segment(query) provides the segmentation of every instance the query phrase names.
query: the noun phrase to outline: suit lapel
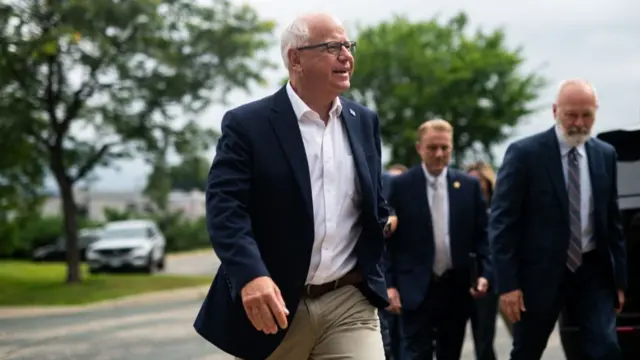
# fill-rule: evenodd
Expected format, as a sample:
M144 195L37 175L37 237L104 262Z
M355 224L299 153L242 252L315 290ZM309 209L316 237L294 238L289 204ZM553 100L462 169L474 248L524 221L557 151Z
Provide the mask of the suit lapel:
M363 200L368 205L373 204L373 200L372 196L373 192L372 187L372 182L368 166L362 148L362 142L361 138L362 132L362 121L358 113L351 107L349 102L342 98L341 99L342 107L341 120L346 131L356 168L358 179ZM364 208L369 208L369 206Z
M552 127L545 135L545 142L544 147L548 153L548 164L547 168L552 182L564 212L568 214L568 196L564 174L562 160L562 155L561 155L557 137L555 133L555 127Z
M270 123L289 162L306 204L306 209L309 216L313 217L313 212L309 168L303 141L296 116L290 101L286 92L286 87L282 87L274 96L274 103L272 109L272 113L269 119Z
M454 238L453 237L454 230L458 228L455 222L459 217L457 214L458 206L461 204L465 204L465 202L461 201L460 184L457 174L449 168L447 172L447 189L448 193L449 215L449 229L450 239Z
M414 169L413 179L414 189L412 193L415 198L417 199L416 204L420 213L420 218L425 220L425 232L429 234L433 234L432 222L428 199L427 188L427 181L421 164Z
M603 188L602 180L604 177L605 172L602 154L597 148L593 140L588 140L585 145L589 169L589 173L591 184L591 192L593 200L594 212L597 213L601 210L605 210L598 205L603 204L601 195L604 193L598 190Z

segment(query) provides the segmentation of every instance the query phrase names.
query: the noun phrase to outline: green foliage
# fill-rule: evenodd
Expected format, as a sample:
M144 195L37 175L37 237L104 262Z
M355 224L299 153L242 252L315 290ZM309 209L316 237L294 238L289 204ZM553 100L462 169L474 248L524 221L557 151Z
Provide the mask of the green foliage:
M0 222L0 258L14 258L19 259L30 258L34 249L41 246L52 244L64 234L63 227L63 218L54 216L43 217L33 214L28 216L20 216ZM167 242L167 252L172 252L206 248L211 246L207 232L204 218L194 219L185 219L180 212L162 214L144 213L128 210L121 211L110 208L104 209L105 222L117 221L133 219L150 219L156 222L165 235ZM82 229L100 227L103 223L80 218L78 227Z
M210 165L210 161L200 156L193 156L184 159L181 163L173 166L169 169L169 176L172 190L190 191L196 189L203 191L206 184Z
M12 219L0 222L0 258L30 258L33 250L38 247L54 243L58 239L63 236L63 219L60 217L50 216L42 217L35 213L29 214L20 214ZM80 219L79 224L80 229L100 226L98 222Z
M261 20L253 9L246 5L239 6L227 0L213 0L205 4L189 0L79 0L57 1L25 0L0 4L0 120L21 123L10 149L29 148L20 162L42 164L50 170L60 189L69 249L74 253L77 246L76 206L72 189L75 183L97 167L110 165L116 160L144 152L152 164L159 163L160 177L165 175L162 161L171 147L192 149L210 140L211 131L201 131L192 118L213 102L224 102L232 89L248 89L252 83L264 84L263 72L273 66L266 58L266 50L270 44L274 22ZM80 276L77 259L71 257L68 281L75 282ZM204 135L196 139L185 137L190 134Z
M376 109L380 117L381 133L384 142L392 148L392 161L410 165L419 160L414 148L417 127L426 120L438 117L446 119L454 125L454 157L459 166L466 155L478 151L490 157L489 148L505 139L522 118L535 110L529 105L537 98L538 92L544 84L543 79L534 73L526 74L520 69L524 61L520 49L508 49L505 43L505 35L502 30L470 32L466 15L460 13L444 23L435 18L420 22L410 22L407 18L396 16L390 21L370 27L360 29L357 41L356 65L350 93L351 97Z

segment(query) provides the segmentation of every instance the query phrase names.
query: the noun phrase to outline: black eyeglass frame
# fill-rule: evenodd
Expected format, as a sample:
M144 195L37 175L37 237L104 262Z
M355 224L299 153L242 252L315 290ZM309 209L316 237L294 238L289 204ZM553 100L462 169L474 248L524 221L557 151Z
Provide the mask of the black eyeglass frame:
M329 53L334 54L338 56L341 52L343 47L347 49L351 54L355 53L357 42L355 41L347 41L343 42L337 41L330 41L328 42L298 47L295 49L301 51L314 49L323 48Z

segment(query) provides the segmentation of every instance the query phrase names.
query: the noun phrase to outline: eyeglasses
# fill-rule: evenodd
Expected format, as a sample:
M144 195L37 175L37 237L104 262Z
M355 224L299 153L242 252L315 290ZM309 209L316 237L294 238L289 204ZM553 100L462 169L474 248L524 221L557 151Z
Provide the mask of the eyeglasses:
M334 55L339 56L341 52L343 47L347 49L353 56L356 50L356 41L348 41L344 42L333 41L317 44L299 47L296 49L299 50L322 49L327 52Z

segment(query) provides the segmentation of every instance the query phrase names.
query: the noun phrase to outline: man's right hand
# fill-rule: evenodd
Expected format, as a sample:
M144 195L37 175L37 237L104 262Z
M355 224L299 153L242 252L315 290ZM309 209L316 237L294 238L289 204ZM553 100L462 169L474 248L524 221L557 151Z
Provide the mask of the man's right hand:
M247 283L241 290L241 297L246 314L253 325L258 331L262 331L266 334L275 334L278 330L278 326L284 330L288 325L287 316L289 312L277 286L270 277L263 276L254 279Z
M388 217L388 220L384 228L384 234L385 238L387 238L394 234L396 230L398 224L398 220L397 216L393 215L392 215Z
M395 314L400 314L401 312L402 304L401 306L400 296L398 290L395 288L388 288L387 291L390 304L386 309L388 311Z
M521 317L521 312L527 311L524 306L523 295L521 290L513 290L513 291L500 295L500 306L502 311L512 323L520 321Z

